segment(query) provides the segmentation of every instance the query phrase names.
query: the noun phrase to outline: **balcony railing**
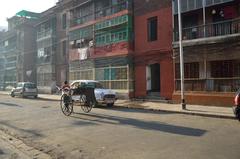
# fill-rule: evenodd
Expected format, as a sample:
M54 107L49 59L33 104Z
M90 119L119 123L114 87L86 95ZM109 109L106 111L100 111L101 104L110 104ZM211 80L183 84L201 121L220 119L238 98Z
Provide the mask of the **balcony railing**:
M240 78L214 78L212 79L187 79L184 81L185 85L185 91L200 91L217 92L235 92L239 89L240 85ZM175 80L176 85L176 89L177 91L181 89L180 80Z
M102 8L91 13L80 17L76 17L71 20L71 22L70 22L72 27L80 24L83 24L89 21L103 17L112 15L121 11L129 9L129 5L130 6L128 1L127 0L123 0L123 1L115 5L107 6L109 7Z
M14 52L14 54L17 50L15 49L17 49L16 44L15 45L11 45L6 47L0 47L0 51L1 53L5 53Z
M93 14L89 14L79 17L75 18L72 20L71 21L71 26L75 26L78 25L83 24L94 19L93 16Z
M38 40L43 38L50 37L53 35L54 31L52 30L44 30L46 31L38 32L37 33L37 38Z
M127 1L123 1L119 3L118 4L107 7L99 10L95 12L95 17L98 18L108 16L119 12L125 10L127 10L129 6L129 2Z
M240 33L240 18L238 18L236 19L228 20L220 22L203 25L191 27L185 28L183 28L182 32L183 40L189 40L203 38L221 36L233 34ZM179 40L178 35L178 31L175 31L174 34L174 40L177 41Z

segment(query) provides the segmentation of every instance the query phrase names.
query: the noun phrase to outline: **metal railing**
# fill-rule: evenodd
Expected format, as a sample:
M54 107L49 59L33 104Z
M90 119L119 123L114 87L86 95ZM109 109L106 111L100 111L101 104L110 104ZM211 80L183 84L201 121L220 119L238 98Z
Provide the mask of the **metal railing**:
M240 18L238 18L236 19L228 20L215 23L212 23L204 25L197 26L185 28L183 28L182 32L183 40L190 40L194 39L212 37L221 36L233 34L240 33ZM179 40L178 35L178 30L174 31L174 40L177 41Z
M91 12L93 13L87 14L85 15L80 17L76 17L72 19L71 20L70 25L71 27L81 24L83 24L89 21L103 17L107 16L112 15L121 11L129 9L129 2L124 0L123 1L115 5L107 6L109 7L102 8L96 11Z
M128 9L129 5L129 2L127 1L123 1L115 5L111 5L111 6L98 10L95 12L95 17L98 18L108 16L119 12L124 10Z
M0 47L0 52L3 53L7 53L17 51L17 49L16 44L14 45L10 45L6 47Z
M37 39L39 39L52 36L54 32L55 31L48 29L50 30L40 31L42 32L37 32Z
M211 79L185 79L184 84L185 82L185 91L198 91L219 92L235 92L239 89L240 85L240 78L213 78ZM177 79L178 80L175 80L176 87L176 91L180 90L180 83L181 81Z

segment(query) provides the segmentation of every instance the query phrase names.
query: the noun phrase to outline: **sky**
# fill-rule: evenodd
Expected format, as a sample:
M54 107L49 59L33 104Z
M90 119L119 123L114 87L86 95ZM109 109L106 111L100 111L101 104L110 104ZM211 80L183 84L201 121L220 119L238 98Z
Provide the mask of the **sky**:
M22 10L25 10L39 13L48 9L49 8L50 8L56 4L57 0L1 0L0 3L0 26L6 26L7 28L7 18L11 18L13 16L18 12Z

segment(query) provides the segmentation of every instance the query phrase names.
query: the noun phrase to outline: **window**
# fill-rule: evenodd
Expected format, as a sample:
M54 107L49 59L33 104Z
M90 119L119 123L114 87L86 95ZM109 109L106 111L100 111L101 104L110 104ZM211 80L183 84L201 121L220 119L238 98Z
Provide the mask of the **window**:
M184 78L199 78L199 64L198 62L194 62L192 63L185 63L184 66ZM179 79L180 77L180 64L176 64L175 67L175 78Z
M38 58L45 56L44 55L44 48L40 48L39 50L38 48Z
M107 32L102 34L99 34L95 36L96 42L96 46L100 46L107 45L112 43L116 43L124 41L128 41L129 39L128 35L128 31L127 28L122 28L120 29L112 30L111 32Z
M37 76L37 85L40 86L47 86L51 85L53 74L49 73L38 73Z
M8 46L8 41L6 41L8 40L4 41L4 45L5 47Z
M62 54L65 55L66 55L66 41L63 41L62 44Z
M66 13L62 15L62 29L66 29L67 25L66 26L67 21L66 20Z
M127 89L128 87L128 71L127 67L123 66L121 67L111 67L101 68L97 68L95 72L95 79L101 82L101 83L105 88L116 89Z
M93 36L93 27L91 24L90 26L79 29L72 31L69 32L69 40L72 41L82 39L91 39Z
M240 66L239 61L230 60L227 60L223 61L213 61L209 64L211 64L211 77L215 78L230 77L238 77L240 72L240 70L239 72Z
M153 18L148 19L148 41L156 41L157 40L157 36L158 32L157 33L158 25L157 17L153 17Z

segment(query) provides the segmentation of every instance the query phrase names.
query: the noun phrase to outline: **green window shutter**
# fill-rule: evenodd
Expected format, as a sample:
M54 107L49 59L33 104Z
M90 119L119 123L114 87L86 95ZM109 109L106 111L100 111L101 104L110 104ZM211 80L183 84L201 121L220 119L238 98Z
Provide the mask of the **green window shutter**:
M109 80L109 78L110 70L108 69L104 69L104 80Z
M111 70L111 80L115 80L116 78L116 70L117 69L113 68Z

